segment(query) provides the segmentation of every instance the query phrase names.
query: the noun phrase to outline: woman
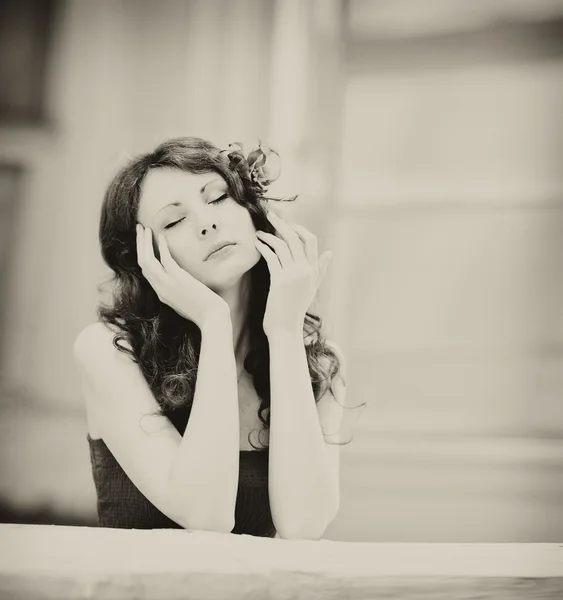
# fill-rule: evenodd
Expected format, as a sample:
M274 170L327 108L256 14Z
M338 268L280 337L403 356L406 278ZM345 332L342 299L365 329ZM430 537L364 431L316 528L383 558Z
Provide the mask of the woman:
M181 528L288 538L319 539L339 507L339 445L328 442L329 436L340 430L344 403L344 369L342 353L321 336L321 319L309 311L331 253L318 257L316 237L303 227L289 223L267 209L267 189L274 177L270 165L277 155L260 147L245 157L239 143L224 151L199 138L178 138L163 143L154 150L131 161L114 177L105 195L100 222L100 242L104 260L114 272L113 304L98 308L98 322L87 327L76 338L73 349L86 403L93 475L97 493L99 525L109 527L142 528Z

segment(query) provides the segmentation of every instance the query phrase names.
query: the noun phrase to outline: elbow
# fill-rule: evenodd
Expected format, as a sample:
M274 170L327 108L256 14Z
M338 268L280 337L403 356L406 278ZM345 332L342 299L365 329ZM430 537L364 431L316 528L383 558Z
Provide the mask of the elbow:
M212 501L204 495L194 493L184 482L171 481L167 492L166 503L169 509L168 516L179 525L185 529L195 531L206 531L222 533L231 533L235 526L235 516L236 494L229 499L226 494L215 494Z
M339 509L339 498L336 496L333 501L326 505L325 510L317 510L312 514L304 515L300 518L286 519L278 519L276 523L276 529L280 538L285 539L320 540L329 525L335 517Z
M340 506L340 502L339 493L337 492L334 496L327 510L328 514L327 525L331 523L334 519L338 513Z
M209 514L197 516L192 513L180 515L177 519L174 520L186 530L197 531L206 531L226 534L231 533L235 525L234 519L228 515L215 515Z
M234 520L226 519L212 519L214 520L196 521L190 520L186 522L186 526L183 528L197 531L208 531L226 534L230 534L234 528Z
M300 525L293 523L289 524L281 524L276 527L279 537L283 539L300 540L320 540L326 528L327 524L325 523L309 523Z
M320 518L318 515L305 520L291 519L285 519L280 522L276 522L276 529L279 537L283 539L304 540L320 540L330 522L325 518Z
M235 526L234 507L222 507L202 506L194 506L193 502L175 500L170 504L169 517L185 529L195 531L209 531L221 533L231 533Z

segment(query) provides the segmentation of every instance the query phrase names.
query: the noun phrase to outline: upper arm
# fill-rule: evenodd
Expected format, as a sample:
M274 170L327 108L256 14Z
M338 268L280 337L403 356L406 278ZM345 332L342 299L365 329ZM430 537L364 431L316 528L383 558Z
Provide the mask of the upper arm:
M165 515L182 525L182 517L173 509L169 493L168 475L172 461L179 448L181 436L169 420L163 416L149 416L158 411L159 407L137 364L127 355L113 347L113 333L100 322L88 327L79 334L73 345L73 357L88 410L93 417L104 441L122 468L141 493Z

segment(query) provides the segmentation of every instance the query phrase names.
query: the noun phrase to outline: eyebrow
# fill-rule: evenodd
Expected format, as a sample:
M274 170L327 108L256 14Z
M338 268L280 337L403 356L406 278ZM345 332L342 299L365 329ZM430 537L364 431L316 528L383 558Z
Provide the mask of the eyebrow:
M158 215L161 211L168 207L173 206L181 206L181 202L171 202L159 209L156 214ZM212 183L218 181L222 181L218 178L215 178L205 184L200 190L200 194L204 194L206 187Z

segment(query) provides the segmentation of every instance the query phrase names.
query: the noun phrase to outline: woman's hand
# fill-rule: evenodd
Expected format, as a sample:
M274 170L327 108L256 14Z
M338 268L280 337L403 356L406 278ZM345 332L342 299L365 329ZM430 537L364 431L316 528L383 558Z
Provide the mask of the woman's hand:
M283 331L293 333L302 333L305 315L314 298L326 271L332 253L328 251L318 258L317 237L303 226L288 223L270 211L267 216L281 237L261 231L257 231L256 247L267 262L271 279L270 288L263 323L264 332L269 336L273 332Z
M154 256L152 233L150 228L144 228L141 224L137 224L137 257L142 273L156 293L160 300L172 308L181 316L192 321L201 329L208 319L220 314L230 315L230 310L227 303L218 295L178 265L171 255L164 235L158 235L158 246L160 261Z

